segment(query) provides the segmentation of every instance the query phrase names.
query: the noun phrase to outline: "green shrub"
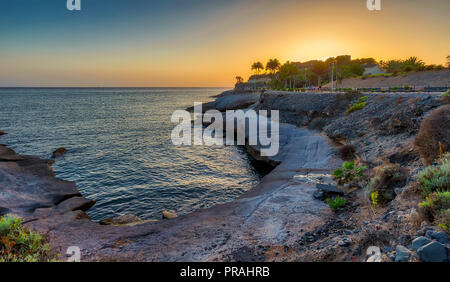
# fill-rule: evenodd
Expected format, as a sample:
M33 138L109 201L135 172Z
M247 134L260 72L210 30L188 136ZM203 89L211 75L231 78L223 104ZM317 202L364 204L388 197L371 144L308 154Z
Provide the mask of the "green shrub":
M425 218L431 222L436 221L441 221L440 224L448 225L448 217L450 209L450 194L449 190L444 192L434 192L426 197L425 201L419 204L419 211L422 215Z
M419 211L422 216L430 222L434 222L445 231L449 233L450 219L450 190L449 192L450 184L450 152L438 159L437 164L426 168L419 173L419 189L426 197L425 201L419 204Z
M326 201L333 210L336 210L345 206L346 202L347 202L346 199L345 199L341 197L337 196L332 199L328 198Z
M346 112L346 114L349 114L358 110L360 110L364 108L367 104L367 102L368 96L362 96L357 99L356 103L351 106Z
M376 74L372 74L368 76L371 77L378 77L382 76L383 77L387 77L392 76L392 73L380 73Z
M363 97L359 97L356 103L362 103L367 101L368 97L369 96L361 96Z
M54 261L56 256L51 253L49 245L46 242L40 235L31 231L25 229L21 224L21 219L16 217L7 215L8 216L0 217L0 262L37 262Z
M359 98L358 99L355 104L350 107L346 112L346 114L349 114L362 109L367 105L367 100L368 96L364 96Z
M365 166L357 167L353 161L348 161L350 162L345 162L343 163L341 168L336 169L333 173L333 176L338 180L340 184L349 183L353 181L354 180L358 180L364 178L365 178L364 171L367 167Z
M434 192L445 192L449 190L450 184L450 153L447 153L438 160L436 165L430 166L426 168L419 173L419 190L426 196Z
M435 192L426 197L425 201L419 204L419 207L426 207L437 208L440 210L447 207L450 203L450 191L447 191L443 192Z
M441 95L441 101L446 104L450 104L450 89L447 90L447 91L442 94Z

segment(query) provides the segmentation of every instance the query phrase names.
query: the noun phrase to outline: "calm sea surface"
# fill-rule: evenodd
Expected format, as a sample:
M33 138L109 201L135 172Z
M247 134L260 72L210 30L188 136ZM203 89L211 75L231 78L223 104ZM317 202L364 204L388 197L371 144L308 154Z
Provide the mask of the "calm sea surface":
M55 149L62 146L68 149L68 153L57 159L53 167L57 177L76 182L78 188L86 198L97 199L97 204L87 213L96 220L128 213L135 214L143 219L160 218L162 209L170 209L182 214L232 200L258 183L262 175L252 165L253 161L242 148L233 146L192 146L176 147L171 142L170 135L174 125L170 120L173 111L193 106L194 101L202 102L211 101L211 96L220 93L226 89L208 88L154 88L40 89L0 89L0 129L9 134L0 137L0 143L8 145L19 153L37 155L43 158L49 158Z

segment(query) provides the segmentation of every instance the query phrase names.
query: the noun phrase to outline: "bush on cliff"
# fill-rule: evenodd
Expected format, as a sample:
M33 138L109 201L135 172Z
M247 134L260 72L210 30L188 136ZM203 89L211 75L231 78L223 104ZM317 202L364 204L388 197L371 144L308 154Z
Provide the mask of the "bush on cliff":
M450 105L444 105L433 111L428 117L423 120L418 133L415 139L415 145L419 152L421 157L426 165L431 165L435 159L444 153L450 150Z
M394 188L405 186L408 174L408 170L400 166L400 164L387 164L375 169L376 172L374 177L369 183L367 187L369 197L371 198L373 203L374 194L376 197L376 203L382 203L384 204L394 199L395 195Z
M367 105L366 99L367 101L368 96L365 96L358 98L357 102L350 107L346 112L346 114L349 114L362 109L365 108L366 104Z
M450 89L449 89L441 95L441 101L445 104L450 104Z
M345 206L346 202L347 202L346 199L345 199L341 197L337 196L331 199L331 198L326 199L326 201L333 210L336 210Z
M444 192L449 190L450 186L450 153L447 153L438 160L436 165L430 166L426 168L419 173L419 190L426 196L434 192Z
M419 212L423 218L431 222L435 222L441 227L445 230L449 227L450 205L450 191L445 192L435 192L426 197L425 201L419 204Z
M334 178L338 180L339 184L353 183L354 186L358 186L357 184L362 181L366 178L364 171L367 167L365 166L358 166L352 161L348 162L343 163L341 168L336 169L333 173Z
M8 216L0 217L0 262L37 262L54 261L56 256L51 253L50 248L45 239L42 238L41 235L25 229L21 224L21 220L17 217L6 215Z
M431 222L435 222L443 229L449 233L450 219L450 153L447 153L438 160L436 165L430 166L419 173L419 183L418 188L426 198L425 201L419 204L419 212L423 218Z

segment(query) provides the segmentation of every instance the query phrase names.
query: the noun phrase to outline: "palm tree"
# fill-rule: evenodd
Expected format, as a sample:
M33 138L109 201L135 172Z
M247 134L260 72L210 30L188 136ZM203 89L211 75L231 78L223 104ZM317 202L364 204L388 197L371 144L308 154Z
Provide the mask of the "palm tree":
M450 55L446 57L447 61L447 67L450 68Z
M254 63L253 63L251 67L251 70L255 71L256 74L260 74L261 71L265 69L264 68L263 64L259 61Z
M243 78L241 76L237 76L235 77L236 79L236 84L240 84L243 83Z
M276 73L279 69L280 69L281 65L278 59L274 58L276 59L270 59L266 65L266 71L267 71L272 74Z
M425 67L425 63L421 60L416 57L409 57L409 58L403 61L403 71L409 72L410 71L417 71L421 70Z

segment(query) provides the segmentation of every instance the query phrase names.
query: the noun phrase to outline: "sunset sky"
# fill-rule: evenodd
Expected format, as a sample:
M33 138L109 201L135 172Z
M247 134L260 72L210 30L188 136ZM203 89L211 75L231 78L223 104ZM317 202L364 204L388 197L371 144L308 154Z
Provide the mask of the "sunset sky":
M253 61L259 60L265 62L274 56L281 61L302 61L339 55L348 54L354 58L363 57L373 57L379 60L417 56L429 64L444 64L446 55L450 55L450 0L381 0L382 11L369 11L366 7L366 0L168 0L161 1L141 0L82 0L82 11L67 11L66 0L2 0L0 8L0 86L233 86L236 74L246 78L251 74L250 66Z

